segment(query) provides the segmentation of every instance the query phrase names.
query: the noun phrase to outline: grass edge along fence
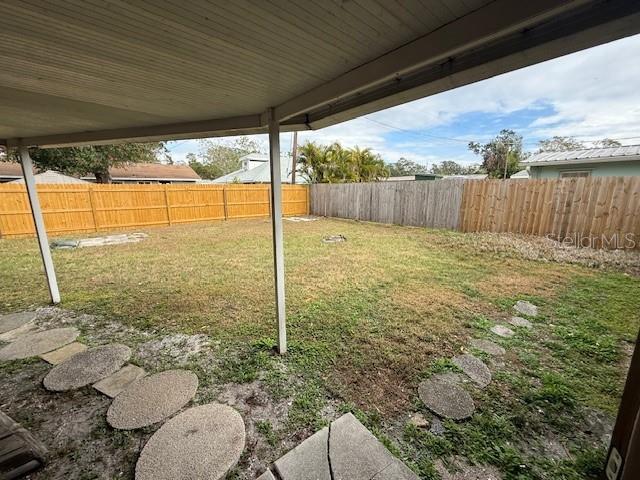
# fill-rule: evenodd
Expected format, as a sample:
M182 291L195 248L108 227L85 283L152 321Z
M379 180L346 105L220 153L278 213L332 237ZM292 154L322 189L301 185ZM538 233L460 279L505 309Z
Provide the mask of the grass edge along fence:
M403 225L443 228L465 232L514 233L549 237L569 245L599 248L640 248L640 177L631 177L597 177L554 179L505 180L447 180L367 183L359 184L319 184L311 186L311 213L317 215Z
M271 210L269 185L250 185L236 184L214 185L201 184L191 185L182 184L152 185L128 184L65 184L61 185L38 184L37 188L47 231L50 235L60 235L75 232L93 232L140 227L173 225L181 223L242 218L269 217ZM26 190L24 184L0 184L0 238L28 236L33 236L35 232ZM305 185L282 185L283 215L304 215L309 213L309 188Z

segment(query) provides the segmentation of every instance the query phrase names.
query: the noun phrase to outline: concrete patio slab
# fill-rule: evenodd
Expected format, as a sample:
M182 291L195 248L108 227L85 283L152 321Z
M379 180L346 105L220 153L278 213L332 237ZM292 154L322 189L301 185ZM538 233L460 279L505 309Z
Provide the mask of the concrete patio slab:
M333 479L368 480L374 479L379 480L419 480L416 475L398 459L389 452L383 444L349 412L333 422L330 427L329 438L329 452Z
M514 305L514 309L518 312L524 315L532 317L536 317L538 313L538 307L535 305L527 301L520 300Z
M460 368L472 381L482 388L488 386L492 379L491 373L486 365L478 358L469 354L465 354L454 357L452 360L453 364Z
M514 326L519 327L530 329L533 327L533 324L528 320L522 317L515 316L510 319L509 323Z
M217 480L225 477L228 471L236 465L245 446L245 427L241 415L233 408L221 404L213 403L188 409L167 422L150 438L141 453L136 466L135 480L171 480L187 478Z
M29 334L18 337L14 342L0 349L0 361L23 359L43 354L59 348L74 341L80 333L77 329L70 327L68 328L60 328Z
M503 325L495 325L490 329L492 333L493 333L501 337L506 338L512 337L515 333L514 331L507 327Z
M33 322L36 318L36 312L30 311L20 312L3 315L0 315L0 334L2 334L23 326L28 323Z
M329 428L325 427L305 440L303 442L276 461L274 465L277 472L282 480L332 480L328 458L328 442Z
M46 389L52 391L65 391L80 388L98 381L116 372L131 357L131 350L128 346L120 344L111 344L90 349L74 355L66 361L56 366L48 373L43 382Z
M170 370L139 379L115 397L107 413L107 421L112 427L127 430L145 427L161 421L174 414L187 404L195 395L198 384L198 377L193 373L186 370Z
M141 378L146 374L145 370L135 365L129 364L123 367L111 375L93 384L93 387L98 391L111 398L115 397L135 381Z
M41 355L40 354L40 358L53 365L57 365L64 362L74 355L82 352L87 350L87 346L79 342L74 342L58 349Z
M492 341L484 339L472 339L470 343L471 347L475 348L481 351L491 355L500 356L504 355L506 352L504 348Z
M475 406L471 397L463 388L447 379L443 379L441 375L435 375L420 383L418 390L420 398L429 409L439 416L456 420L460 420L468 418L474 413Z

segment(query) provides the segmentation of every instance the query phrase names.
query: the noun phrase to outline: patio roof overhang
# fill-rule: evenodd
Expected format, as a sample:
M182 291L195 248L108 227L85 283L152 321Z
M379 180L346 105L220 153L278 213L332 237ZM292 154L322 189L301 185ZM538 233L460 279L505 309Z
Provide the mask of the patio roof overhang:
M29 0L3 3L4 26L0 34L4 48L0 51L0 143L9 146L54 146L203 137L266 132L269 107L283 131L320 128L515 69L640 32L640 2L629 0L538 0L534 2L515 2L511 0L413 0L391 4L382 0L335 2L210 2L206 1L96 2L89 4L67 1L45 2Z

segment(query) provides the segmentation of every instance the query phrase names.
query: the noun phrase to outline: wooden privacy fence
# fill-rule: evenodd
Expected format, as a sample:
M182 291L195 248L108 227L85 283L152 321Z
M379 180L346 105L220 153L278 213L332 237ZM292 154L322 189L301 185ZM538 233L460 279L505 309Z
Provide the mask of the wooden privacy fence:
M59 185L41 185L37 186L47 232L56 235L70 232L93 231L161 225L169 225L191 222L239 218L266 217L270 216L270 185L136 185L102 185L98 184L78 185L69 184ZM18 184L0 184L0 237L34 235L34 227L25 186ZM300 185L283 185L283 215L303 215L309 213L309 187Z
M640 248L640 177L603 177L527 180L475 180L469 181L445 180L414 182L385 182L362 184L320 184L311 186L311 214L395 224L455 229L465 232L503 232L546 236L572 245L611 248Z
M442 228L457 229L459 224L459 216L463 190L463 180L443 180L437 181L386 182L339 184L316 184L311 186L311 213L318 215L394 224Z
M640 177L599 177L505 181L495 180L465 182L463 199L461 230L465 232L505 232L546 236L570 244L600 248L639 248L640 234Z

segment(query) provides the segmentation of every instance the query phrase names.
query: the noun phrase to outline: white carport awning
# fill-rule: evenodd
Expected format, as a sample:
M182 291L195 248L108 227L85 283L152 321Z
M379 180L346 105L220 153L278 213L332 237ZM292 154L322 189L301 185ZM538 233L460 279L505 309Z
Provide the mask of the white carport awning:
M364 0L310 2L302 0L177 1L19 0L2 2L4 23L0 33L0 144L45 146L194 137L263 132L267 130L266 110L274 107L274 116L284 130L321 127L621 37L640 32L640 2L629 0L538 0L529 3L510 0L406 0L399 2Z

